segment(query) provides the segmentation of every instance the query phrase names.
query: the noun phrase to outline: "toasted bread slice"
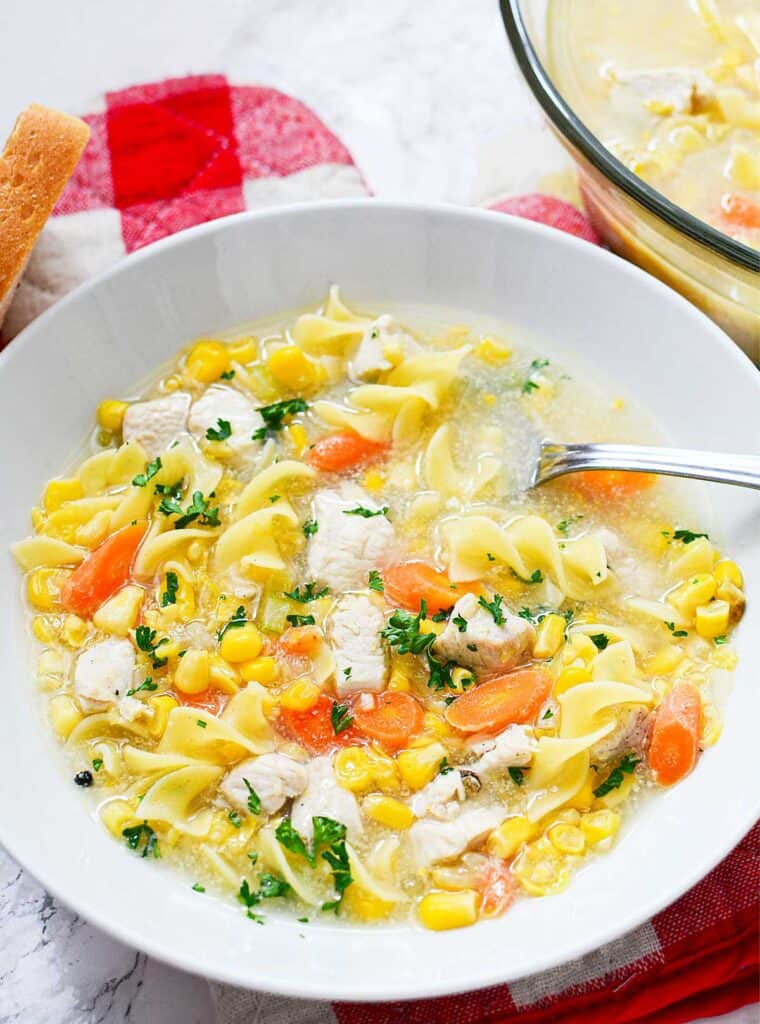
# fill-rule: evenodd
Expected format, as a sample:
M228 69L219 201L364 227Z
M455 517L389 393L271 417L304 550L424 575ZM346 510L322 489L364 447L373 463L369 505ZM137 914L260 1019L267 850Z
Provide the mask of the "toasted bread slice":
M0 324L9 306L15 289L36 241L77 163L89 137L89 127L81 120L38 105L32 105L18 117L0 160Z

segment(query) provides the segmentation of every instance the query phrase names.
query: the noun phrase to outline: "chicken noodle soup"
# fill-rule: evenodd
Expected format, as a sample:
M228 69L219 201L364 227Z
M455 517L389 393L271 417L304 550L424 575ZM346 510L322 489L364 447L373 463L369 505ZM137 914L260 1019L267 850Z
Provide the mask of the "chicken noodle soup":
M548 19L550 59L553 75L564 97L615 156L673 201L724 232L753 247L760 248L760 12L756 0L636 0L636 4L612 0L551 0Z
M463 327L412 329L390 317L353 313L333 288L323 309L249 337L198 341L137 401L106 400L99 406L95 451L68 476L50 481L32 517L35 533L13 549L25 576L33 634L44 645L37 675L53 728L70 753L73 783L91 789L100 820L129 854L176 863L197 892L228 892L255 922L279 904L310 920L332 913L360 922L413 915L430 929L456 927L504 913L516 897L557 893L587 856L612 844L631 800L684 778L721 729L711 695L711 675L735 661L729 636L744 607L741 572L674 503L667 483L632 474L581 474L525 495L515 485L534 436L635 438L645 429L620 400L534 353Z

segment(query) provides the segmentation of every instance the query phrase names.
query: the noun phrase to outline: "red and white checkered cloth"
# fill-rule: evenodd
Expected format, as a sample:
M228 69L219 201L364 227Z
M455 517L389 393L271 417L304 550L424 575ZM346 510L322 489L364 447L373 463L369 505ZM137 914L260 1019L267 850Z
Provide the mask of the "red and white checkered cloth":
M271 88L231 85L219 74L163 81L106 94L102 111L85 116L93 134L78 169L64 192L36 248L3 328L8 339L61 295L130 252L181 229L230 213L300 200L365 195L365 185L346 148L305 105ZM760 825L756 827L721 865L681 899L633 932L579 960L508 985L440 999L375 1005L304 1002L214 985L220 1024L499 1024L676 1024L750 1005L757 999L759 971L757 923L760 906ZM576 207L550 196L534 194L509 197L493 208L534 219L598 243L594 229Z

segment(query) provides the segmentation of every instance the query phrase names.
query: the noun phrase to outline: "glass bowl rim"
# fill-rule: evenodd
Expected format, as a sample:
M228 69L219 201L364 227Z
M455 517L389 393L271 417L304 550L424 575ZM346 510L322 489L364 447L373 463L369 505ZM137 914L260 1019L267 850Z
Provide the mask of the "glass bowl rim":
M578 117L556 89L532 42L523 16L521 0L499 0L501 15L511 47L521 72L533 95L554 127L609 181L642 206L680 233L739 267L760 273L760 252L732 238L678 206L631 171L609 151Z

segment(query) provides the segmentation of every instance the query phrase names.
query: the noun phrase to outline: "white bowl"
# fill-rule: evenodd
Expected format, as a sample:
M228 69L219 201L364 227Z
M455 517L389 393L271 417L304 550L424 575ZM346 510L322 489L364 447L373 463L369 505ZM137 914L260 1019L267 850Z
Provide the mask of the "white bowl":
M431 933L412 926L356 928L321 922L305 925L270 914L264 928L250 922L233 902L193 893L187 879L132 855L93 820L87 795L73 786L42 714L33 679L33 656L21 607L19 574L6 549L29 530L28 513L48 476L60 473L91 427L94 407L103 396L131 393L142 378L192 337L322 301L329 283L338 281L350 302L430 304L458 309L458 320L486 317L526 328L571 363L597 367L618 382L615 390L637 397L678 445L729 451L757 451L760 434L760 379L750 363L713 324L660 283L603 250L555 231L498 214L364 200L302 206L216 221L149 247L64 300L33 324L0 357L0 477L3 495L0 528L0 586L5 597L0 629L4 692L0 717L0 778L4 779L0 837L7 850L49 890L78 913L123 941L182 968L235 984L284 994L342 1000L381 1000L439 995L511 980L574 958L630 930L671 902L712 868L753 824L760 806L759 775L752 770L760 711L760 656L755 639L760 633L760 503L753 491L700 487L698 498L720 509L709 529L745 570L750 603L738 640L740 659L720 741L681 785L658 794L624 829L615 850L586 867L559 897L521 900L505 917L461 931Z

